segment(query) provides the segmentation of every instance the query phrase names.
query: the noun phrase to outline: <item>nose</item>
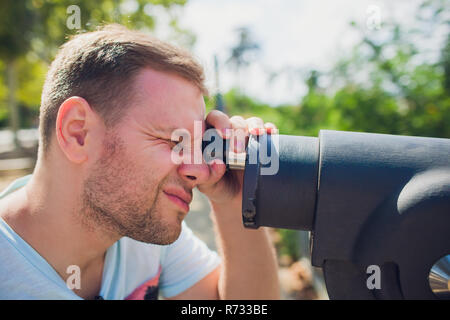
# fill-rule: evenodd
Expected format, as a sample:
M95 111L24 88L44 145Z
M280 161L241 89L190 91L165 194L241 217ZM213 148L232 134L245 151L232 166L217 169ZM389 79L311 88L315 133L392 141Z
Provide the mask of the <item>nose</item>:
M196 186L205 182L209 179L210 174L210 170L208 165L204 161L200 164L181 164L178 168L178 172L183 179L190 185L194 188Z
M178 167L178 172L181 177L193 188L200 184L204 183L209 179L210 175L210 168L206 163L203 157L202 150L202 144L200 139L192 143L190 148L186 148L183 152L183 161Z

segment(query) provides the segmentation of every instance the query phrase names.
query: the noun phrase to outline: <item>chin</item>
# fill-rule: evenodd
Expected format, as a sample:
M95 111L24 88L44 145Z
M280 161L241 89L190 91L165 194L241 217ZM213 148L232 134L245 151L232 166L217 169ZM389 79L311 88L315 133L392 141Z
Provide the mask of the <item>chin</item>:
M179 214L174 222L170 223L164 224L164 226L157 229L144 231L132 234L128 237L141 242L158 245L167 245L171 244L176 241L179 237L181 233L182 227L181 223L183 219L179 218Z
M175 242L179 237L181 233L182 229L182 223L184 216L180 215L179 214L178 218L177 222L176 222L171 231L172 231L170 235L171 241L169 244Z
M161 242L157 244L164 245L168 245L174 243L179 237L181 233L182 228L181 227L181 222L176 225L177 226L172 226L169 233L168 231L164 236L160 238Z

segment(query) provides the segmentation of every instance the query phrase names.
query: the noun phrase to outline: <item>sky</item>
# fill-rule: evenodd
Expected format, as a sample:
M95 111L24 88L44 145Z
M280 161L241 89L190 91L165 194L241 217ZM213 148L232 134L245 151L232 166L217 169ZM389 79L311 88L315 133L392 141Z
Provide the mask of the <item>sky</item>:
M192 50L205 68L208 87L215 93L214 54L218 57L220 72L220 91L225 92L238 84L243 92L258 100L275 105L286 103L298 103L307 90L301 77L288 77L289 71L272 82L268 82L268 72L283 70L303 70L304 74L310 69L326 70L333 66L339 57L345 56L359 39L358 34L350 25L350 21L354 21L366 27L365 32L377 32L378 23L391 19L407 24L413 18L417 0L376 1L364 0L190 0L180 9L179 18L180 26L193 32L196 36L196 42ZM226 62L230 55L231 49L238 40L236 29L240 27L248 27L261 48L256 61L238 76ZM164 19L162 14L157 14L158 19Z

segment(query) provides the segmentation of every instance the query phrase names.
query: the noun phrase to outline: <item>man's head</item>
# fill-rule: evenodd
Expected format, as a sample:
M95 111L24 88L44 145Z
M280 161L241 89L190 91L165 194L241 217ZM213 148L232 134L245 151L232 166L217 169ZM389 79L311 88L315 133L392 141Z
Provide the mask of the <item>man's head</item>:
M108 127L112 126L119 121L133 98L133 79L139 71L146 67L156 70L175 74L184 78L196 85L206 95L207 91L204 85L204 76L202 68L187 51L177 48L150 36L137 31L132 31L122 26L114 24L103 27L95 32L79 34L63 45L52 64L46 78L41 99L40 118L41 144L45 154L50 147L58 111L61 104L68 98L72 96L79 96L84 98L97 113L101 116Z
M206 165L175 164L171 160L171 151L175 144L171 139L172 129L185 128L193 134L195 121L203 121L205 115L203 73L201 66L186 52L140 33L115 25L94 32L78 35L64 45L50 68L43 90L40 119L41 140L40 161L59 162L55 167L66 170L75 181L79 199L79 219L92 229L107 233L113 237L126 236L145 242L167 244L176 240L181 229L181 222L188 210L193 188L208 178L209 170Z

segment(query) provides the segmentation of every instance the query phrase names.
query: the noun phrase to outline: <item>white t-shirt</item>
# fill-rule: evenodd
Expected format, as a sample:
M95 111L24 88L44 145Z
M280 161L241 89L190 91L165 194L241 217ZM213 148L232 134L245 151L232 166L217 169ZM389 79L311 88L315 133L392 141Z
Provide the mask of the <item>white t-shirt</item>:
M184 221L179 238L172 244L165 246L144 243L125 237L121 238L108 249L105 258L101 288L99 296L104 299L157 299L159 293L164 297L173 297L186 290L214 270L220 263L220 257L193 234ZM68 286L48 262L13 230L4 220L0 218L0 299L81 299ZM29 175L16 180L0 194L1 198L26 184L32 175ZM72 274L73 270L69 270L68 275Z

